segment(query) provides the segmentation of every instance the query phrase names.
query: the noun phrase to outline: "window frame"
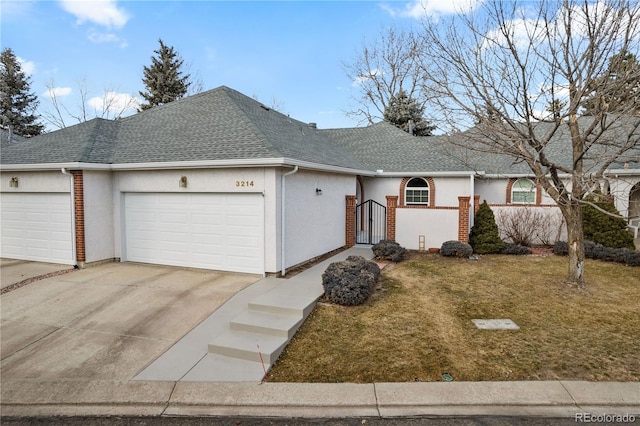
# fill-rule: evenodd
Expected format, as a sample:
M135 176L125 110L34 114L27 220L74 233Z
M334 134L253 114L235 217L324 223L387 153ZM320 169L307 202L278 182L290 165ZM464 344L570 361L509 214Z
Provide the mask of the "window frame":
M431 187L427 179L420 177L411 177L406 183L404 189L404 204L408 206L430 206ZM417 186L411 187L410 184L415 180L419 180L424 182L425 186ZM415 199L417 195L413 192L418 192L419 194L417 196L420 201L409 201L409 199ZM413 193L409 196L410 191Z
M537 202L537 193L538 189L536 184L531 179L527 178L517 178L513 183L511 187L511 203L524 205L533 204L535 205ZM519 182L523 182L526 181L530 183L530 187L525 189L519 186ZM525 198L521 201L517 200L515 194L525 197L530 194L530 201Z

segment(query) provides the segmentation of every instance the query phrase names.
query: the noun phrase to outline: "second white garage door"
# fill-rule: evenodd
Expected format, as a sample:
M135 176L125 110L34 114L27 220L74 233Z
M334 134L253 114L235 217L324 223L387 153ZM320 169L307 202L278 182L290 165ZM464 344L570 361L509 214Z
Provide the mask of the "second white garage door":
M179 193L127 193L124 198L125 206L125 250L123 260L139 262L262 274L264 270L264 217L263 196L259 194Z

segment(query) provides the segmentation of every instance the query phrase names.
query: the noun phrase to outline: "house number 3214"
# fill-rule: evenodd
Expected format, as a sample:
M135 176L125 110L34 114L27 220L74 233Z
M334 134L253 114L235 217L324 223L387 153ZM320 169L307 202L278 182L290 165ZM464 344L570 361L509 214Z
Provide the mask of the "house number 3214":
M241 180L237 180L235 183L235 186L238 187L253 187L254 185L254 181Z

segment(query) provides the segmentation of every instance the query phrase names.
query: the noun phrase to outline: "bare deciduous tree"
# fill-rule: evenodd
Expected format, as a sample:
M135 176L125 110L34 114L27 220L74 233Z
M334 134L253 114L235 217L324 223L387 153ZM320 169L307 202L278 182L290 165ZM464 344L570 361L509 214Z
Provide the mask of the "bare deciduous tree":
M446 124L452 134L466 130L459 139L468 147L511 157L513 161L526 164L537 181L559 206L567 225L569 251L568 284L584 286L584 252L581 203L611 165L626 155L637 155L640 142L640 118L632 116L633 105L610 112L605 106L592 115L581 117L581 103L593 90L593 85L607 70L610 58L622 51L637 55L640 44L640 4L625 0L605 0L594 2L587 0L542 0L536 3L512 1L489 0L476 10L437 21L425 21L423 35L430 43L424 43L426 90L442 116L438 126ZM557 100L567 104L556 112L553 121L540 125L545 107ZM618 90L638 75L632 74L619 78L600 89L599 93Z
M47 94L50 104L50 108L42 112L42 116L44 120L56 128L61 129L66 127L71 124L75 124L87 121L93 118L118 119L122 117L129 112L133 113L137 110L138 103L137 99L131 95L119 93L115 90L108 88L104 88L102 96L89 98L89 90L85 79L77 81L77 87L79 99L74 107L69 107L62 102L60 88L56 87L55 82L52 80L46 84L47 90ZM66 89L70 92L72 89Z
M357 105L354 110L346 112L349 116L358 119L361 123L372 124L383 119L384 113L392 98L400 93L401 88L407 97L417 101L419 107L424 107L425 101L421 91L422 73L420 62L424 39L414 32L389 28L381 33L379 40L369 46L364 46L353 63L342 63L348 77L358 89L359 96L355 98Z

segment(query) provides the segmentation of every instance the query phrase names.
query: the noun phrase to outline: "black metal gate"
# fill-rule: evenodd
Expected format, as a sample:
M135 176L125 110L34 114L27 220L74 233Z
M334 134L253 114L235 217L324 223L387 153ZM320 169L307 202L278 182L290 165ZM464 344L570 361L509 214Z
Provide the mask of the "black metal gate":
M368 200L356 206L356 244L376 244L381 240L386 238L386 206L383 205L373 200Z

